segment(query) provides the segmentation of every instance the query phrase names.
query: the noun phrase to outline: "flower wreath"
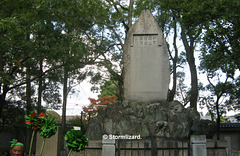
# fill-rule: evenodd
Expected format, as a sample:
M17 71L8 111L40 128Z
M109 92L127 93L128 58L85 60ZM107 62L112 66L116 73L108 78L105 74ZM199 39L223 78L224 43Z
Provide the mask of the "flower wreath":
M34 130L32 131L36 131L40 130L41 127L44 122L45 115L44 117L43 113L41 113L38 115L37 116L35 112L33 112L28 115L25 115L25 121L27 128Z

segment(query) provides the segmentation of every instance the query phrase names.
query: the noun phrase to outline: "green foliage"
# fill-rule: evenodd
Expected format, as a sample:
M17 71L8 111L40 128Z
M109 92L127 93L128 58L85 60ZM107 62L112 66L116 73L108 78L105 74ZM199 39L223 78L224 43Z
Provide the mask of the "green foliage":
M228 118L224 117L221 117L220 120L221 123L231 123L231 122Z
M44 119L44 123L40 129L39 132L40 136L44 138L49 138L55 134L57 130L56 123L54 119L48 116L45 118Z
M25 118L24 117L25 111L23 107L23 103L22 105L21 101L12 101L12 102L8 104L8 106L3 109L3 112L2 112L5 117L6 118L3 118L2 122L5 124L9 125L9 127L13 128L20 125L24 125ZM3 128L5 127L0 127Z
M67 146L70 149L74 151L78 151L77 152L85 149L86 146L88 146L88 138L86 138L86 136L82 134L83 133L79 130L75 130L73 129L69 131L66 134L65 139L67 143L66 147Z
M103 84L105 85L100 86L100 91L101 89L99 96L98 94L98 98L101 98L107 95L109 96L113 96L118 97L118 81L109 80L111 81L107 81ZM121 96L123 99L123 94ZM123 88L122 89L123 91Z
M22 100L25 100L23 96L17 95L15 89L26 84L26 68L28 67L30 71L29 74L32 82L37 79L42 78L43 85L42 98L47 103L50 108L57 108L57 104L61 103L61 96L58 85L62 82L63 66L67 66L69 73L69 82L76 84L83 80L86 75L79 70L87 64L93 64L97 53L104 50L99 50L104 47L97 43L101 37L100 33L104 24L109 23L108 13L108 6L101 1L97 1L75 0L71 1L63 0L59 1L45 0L31 2L19 0L13 2L12 0L6 1L4 0L1 4L1 9L0 31L1 35L0 50L0 83L1 95L5 98L7 93L17 96ZM6 105L0 105L0 118L1 116L2 108ZM36 92L32 92L32 98L37 96ZM40 65L43 65L43 72L40 71ZM21 93L24 95L24 88ZM32 88L33 91L38 89ZM35 85L39 82L35 81Z
M212 9L207 10L209 13L207 17L208 22L204 24L205 31L203 40L202 51L200 59L201 60L200 69L205 73L206 73L209 81L209 85L205 86L216 96L220 96L227 97L223 106L228 110L236 110L240 109L238 104L240 101L240 80L240 76L238 72L240 68L240 52L239 54L240 46L240 30L238 26L239 25L240 13L239 11L240 5L239 1L235 0L224 0L220 1L215 1L215 3L211 5Z

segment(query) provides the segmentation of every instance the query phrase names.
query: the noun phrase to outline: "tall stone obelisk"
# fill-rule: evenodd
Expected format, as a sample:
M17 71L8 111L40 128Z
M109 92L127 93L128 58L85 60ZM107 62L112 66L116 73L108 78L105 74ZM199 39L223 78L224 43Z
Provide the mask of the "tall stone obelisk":
M124 96L126 100L135 101L144 101L142 102L151 101L166 100L168 92L170 77L170 67L167 47L165 39L162 31L154 18L149 10L143 10L139 18L131 28L129 29L126 41L124 47Z

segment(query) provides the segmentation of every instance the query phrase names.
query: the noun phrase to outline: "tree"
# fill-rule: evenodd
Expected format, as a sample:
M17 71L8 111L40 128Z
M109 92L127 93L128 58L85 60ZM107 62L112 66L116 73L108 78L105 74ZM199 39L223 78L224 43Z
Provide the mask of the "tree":
M104 85L108 81L117 82L117 93L116 97L117 97L119 101L123 101L123 48L125 37L129 28L132 24L133 12L133 0L130 0L128 6L125 2L121 1L108 0L104 2L104 5L108 7L109 11L107 12L109 21L108 19L106 23L103 23L104 30L102 38L104 39L104 42L99 42L104 44L105 47L100 56L98 60L96 65L99 72L95 73L96 72L92 71L88 74L92 77L91 83L96 84ZM91 90L99 90L99 87L95 86ZM99 40L102 41L102 39Z
M111 81L105 81L104 85L101 85L100 88L100 95L99 93L98 98L101 98L105 96L115 96L115 97L118 101L122 101L117 99L123 99L123 91L122 91L121 95L119 92L119 88L118 90L119 86L118 87L119 83L118 81L113 81L109 80ZM120 95L122 97L117 97ZM121 89L123 90L123 88Z
M49 72L59 67L57 66L51 66L45 65L45 71L40 75L32 75L36 70L35 66L38 59L42 60L43 56L47 59L54 53L49 53L51 48L55 48L54 45L50 45L49 40L44 40L43 36L47 34L50 36L57 32L57 30L51 29L53 24L48 21L53 16L46 16L52 14L46 10L42 9L47 6L46 2L42 2L42 6L39 6L38 2L34 3L19 1L4 1L0 6L4 9L1 13L1 23L0 21L1 29L1 50L0 57L1 61L0 74L1 77L0 82L1 99L0 112L0 117L2 117L1 114L2 110L6 104L6 99L7 93L11 90L15 89L28 83L28 92L30 89L30 83L35 80ZM37 43L45 41L45 46L40 47ZM24 79L22 78L26 76L26 70L28 73L28 78ZM41 33L42 37L37 38L39 32ZM51 41L56 41L57 38L52 38ZM48 26L48 29L45 29L45 26ZM30 94L29 91L28 98ZM27 108L31 109L30 107Z
M26 85L27 100L27 110L28 112L32 110L34 105L32 100L34 95L32 82L39 79L38 88L38 111L41 107L41 99L47 100L48 103L56 99L57 103L59 103L58 88L54 86L54 92L44 90L45 84L50 83L55 85L63 82L64 88L64 108L67 104L67 93L69 89L66 83L69 79L69 77L81 79L77 75L80 71L79 69L84 67L84 65L93 63L98 56L99 47L97 40L99 30L96 26L96 21L105 23L106 17L103 21L101 16L105 17L105 7L99 7L103 3L100 1L72 1L70 2L65 0L57 1L52 1L45 0L32 2L26 1L16 1L13 6L11 1L4 1L1 5L4 11L1 12L1 40L0 47L1 45L0 61L1 59L0 72L1 75L0 84L1 97L0 114L6 106L6 101L7 93L18 88ZM63 76L65 81L61 81ZM49 92L54 94L49 96ZM65 109L63 115L67 112ZM51 70L51 74L47 75ZM95 44L92 44L94 40Z
M233 86L229 84L228 80L229 78L230 77L226 76L225 80L220 80L220 77L222 77L222 75L216 72L217 73L213 73L209 74L208 72L208 80L209 84L206 86L206 90L211 92L211 94L209 94L201 99L202 101L200 102L204 105L206 105L213 120L214 119L216 115L217 127L217 139L219 139L219 132L221 119L223 114L225 114L231 107L227 101L228 95L229 95L229 91L233 89ZM217 77L218 81L217 82L215 77ZM216 82L218 83L214 83L214 81Z
M109 103L113 103L117 101L116 100L115 96L110 96L106 95L101 98L96 99L90 98L89 97L90 102L90 105L88 106L84 106L83 109L83 114L84 118L83 119L87 121L89 120L93 117L97 115L98 109L99 111L100 107L103 107L105 109Z
M204 45L202 49L201 62L201 68L210 73L220 70L232 81L230 84L235 84L235 90L230 95L229 102L237 104L239 101L240 94L239 93L239 82L240 78L236 71L240 69L239 50L240 49L239 44L239 37L240 31L237 25L239 24L239 11L240 5L238 1L233 0L231 1L224 1L217 3L214 8L214 12L212 14L214 17L214 13L218 14L218 18L209 18L210 22L205 25L206 31L206 35L204 39Z
M239 10L240 6L239 2L234 0L228 1L218 1L211 5L211 10L206 10L210 13L207 18L208 22L204 26L205 30L205 34L203 42L201 57L201 64L200 68L207 76L209 83L208 88L211 87L210 91L217 97L213 99L214 103L213 107L216 112L217 116L218 130L220 127L220 120L221 116L225 111L232 110L239 110L239 101L240 97L239 90L239 85L240 75L235 71L239 70L239 56L240 30L238 26L239 22ZM221 106L219 101L222 96L227 96L224 101ZM210 80L215 80L214 82L210 82Z

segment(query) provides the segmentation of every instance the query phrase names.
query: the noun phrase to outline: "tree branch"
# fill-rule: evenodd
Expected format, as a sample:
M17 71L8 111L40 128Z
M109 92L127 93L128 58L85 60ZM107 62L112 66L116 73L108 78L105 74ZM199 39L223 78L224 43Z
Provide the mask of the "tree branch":
M49 72L59 68L65 65L59 65L61 66L57 66L48 70L47 70L40 75L37 76L33 78L28 81L22 82L18 84L8 88L8 91L12 89L16 88L27 83L34 81L39 78L45 75Z

